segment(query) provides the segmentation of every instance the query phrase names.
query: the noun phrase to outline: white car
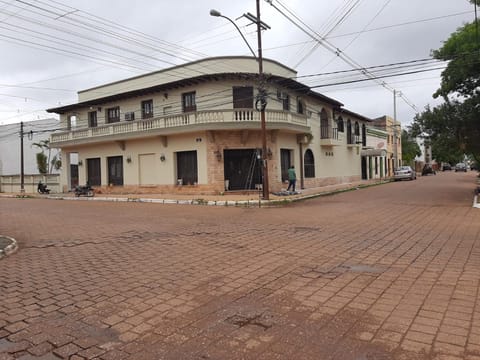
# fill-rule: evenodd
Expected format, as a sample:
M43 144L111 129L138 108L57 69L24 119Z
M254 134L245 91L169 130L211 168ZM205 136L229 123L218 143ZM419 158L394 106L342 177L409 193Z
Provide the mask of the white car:
M407 179L412 180L416 179L416 172L409 166L401 166L394 171L394 181Z

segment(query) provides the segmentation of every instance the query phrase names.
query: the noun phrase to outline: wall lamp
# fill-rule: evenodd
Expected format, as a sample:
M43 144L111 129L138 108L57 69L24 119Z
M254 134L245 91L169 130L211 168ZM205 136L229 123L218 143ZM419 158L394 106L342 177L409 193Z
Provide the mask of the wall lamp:
M220 162L222 158L222 153L218 150L217 149L214 153L216 157L217 161L219 161Z
M166 159L166 158L164 154L162 154L160 155L160 159L163 163Z
M269 147L267 151L267 156L269 160L271 160L273 156L273 155L272 151Z
M83 161L81 160L78 161L78 166L83 166Z
M131 163L132 161L132 159L130 155L128 155L126 159L127 163Z

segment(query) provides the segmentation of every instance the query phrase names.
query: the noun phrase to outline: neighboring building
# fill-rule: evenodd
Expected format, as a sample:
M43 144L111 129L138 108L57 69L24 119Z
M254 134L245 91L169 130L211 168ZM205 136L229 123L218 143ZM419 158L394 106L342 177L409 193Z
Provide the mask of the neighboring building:
M23 130L24 134L23 141L24 163L24 174L39 174L36 159L36 154L42 151L33 143L39 143L44 140L48 140L50 136L59 126L59 121L54 118L46 119L22 123L24 124ZM0 175L19 175L21 172L21 156L20 123L0 125ZM58 154L58 149L51 149L50 154L51 159ZM60 172L52 168L52 173L58 173ZM45 153L48 157L48 150L44 150Z
M367 125L366 132L367 142L367 147L362 150L362 179L381 179L387 176L388 163L387 160L387 147L388 133L385 131Z
M393 172L395 168L402 165L402 158L401 135L401 121L396 121L392 118L388 116L383 116L373 120L373 126L379 129L386 131L387 135L387 176L393 176Z
M431 147L428 135L426 136L421 136L416 138L416 141L419 146L421 154L420 156L415 157L415 168L417 172L421 172L426 165L430 166L436 170L441 170L438 165L432 157L432 147Z
M61 149L64 163L61 181L64 191L72 187L77 167L80 184L87 182L103 191L208 193L256 189L262 184L260 159L262 144L260 112L255 109L260 105L258 99L258 63L254 57L220 57L206 59L78 92L78 103L47 110L60 115L61 126L69 130L51 135L51 145ZM268 96L266 110L267 162L271 192L286 188L287 171L291 164L295 166L301 187L315 187L361 180L361 147L366 145L366 125L371 120L344 109L340 102L313 91L309 87L294 80L297 75L295 71L275 61L264 59L264 87Z

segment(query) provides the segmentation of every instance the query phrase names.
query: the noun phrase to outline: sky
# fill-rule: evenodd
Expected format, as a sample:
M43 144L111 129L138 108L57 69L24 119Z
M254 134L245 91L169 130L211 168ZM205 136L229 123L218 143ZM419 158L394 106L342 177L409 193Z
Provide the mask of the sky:
M138 0L134 2L125 0L0 0L0 125L50 118L57 115L46 113L46 109L77 102L77 91L208 57L231 55L252 55L249 49L233 25L227 19L209 16L210 9L216 9L236 23L255 52L258 48L256 28L243 14L250 13L256 15L256 1L194 0ZM474 7L466 0L260 0L261 18L271 28L262 32L262 55L297 70L298 80L314 90L339 101L348 109L367 117L394 116L404 125L410 124L417 112L440 102L431 96L439 86L441 71L447 64L432 60L430 51L440 48L449 35L465 23L474 21ZM378 79L365 81L367 77Z

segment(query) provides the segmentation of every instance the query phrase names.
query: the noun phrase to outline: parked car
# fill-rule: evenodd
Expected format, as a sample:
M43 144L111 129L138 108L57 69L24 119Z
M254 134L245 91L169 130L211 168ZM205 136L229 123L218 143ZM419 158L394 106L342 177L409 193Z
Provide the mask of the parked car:
M442 170L444 171L448 171L447 170L449 171L453 169L452 168L450 164L446 163L444 164L443 165Z
M431 175L431 174L436 175L436 172L430 164L425 164L422 170L422 176Z
M416 179L416 172L409 166L401 166L394 171L394 181L407 179L412 180Z
M457 163L455 166L455 172L460 171L467 172L467 167L465 163Z

